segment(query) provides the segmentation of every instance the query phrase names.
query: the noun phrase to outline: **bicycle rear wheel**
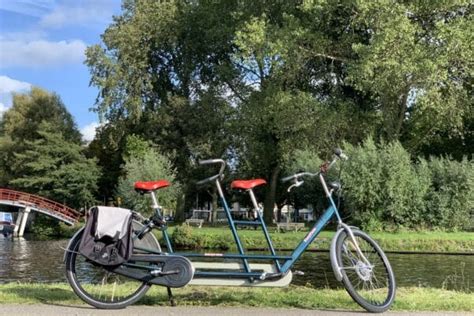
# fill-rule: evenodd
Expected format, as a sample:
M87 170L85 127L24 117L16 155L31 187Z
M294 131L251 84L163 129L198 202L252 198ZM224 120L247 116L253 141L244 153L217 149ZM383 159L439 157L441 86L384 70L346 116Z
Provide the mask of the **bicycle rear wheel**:
M360 248L363 255L367 260L369 264L364 259L356 250L355 245L350 237L344 232L340 234L336 243L336 253L338 265L342 269L343 283L347 291L354 300L362 307L370 312L385 312L391 305L395 297L396 288L394 275L388 259L381 248L372 238L362 231L357 230L353 230L354 236Z
M132 279L112 272L105 269L104 267L94 263L82 256L78 251L82 235L82 231L80 231L71 242L66 255L66 278L76 294L85 302L99 309L117 309L124 308L140 299L150 289L150 284ZM134 239L134 246L140 246L144 248L152 249L159 252L160 246L156 239L151 233L147 233L142 239ZM134 231L138 231L143 225L135 221L132 224ZM134 251L134 253L142 251Z

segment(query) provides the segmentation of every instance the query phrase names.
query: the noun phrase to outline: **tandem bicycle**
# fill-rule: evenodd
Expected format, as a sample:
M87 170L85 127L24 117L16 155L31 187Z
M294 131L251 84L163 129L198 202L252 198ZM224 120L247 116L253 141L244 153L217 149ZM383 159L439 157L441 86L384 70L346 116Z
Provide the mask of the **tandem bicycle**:
M290 183L288 191L303 184L305 178L318 177L328 201L328 207L290 255L277 254L266 225L262 217L262 210L257 201L253 188L266 184L265 179L236 180L231 183L231 188L248 191L253 206L257 211L255 220L234 220L222 189L222 181L226 164L223 159L214 159L199 161L201 165L220 165L219 173L198 182L198 184L213 183L216 187L222 205L237 249L237 253L180 253L174 251L167 229L167 224L154 191L170 186L166 180L142 182L135 182L135 189L141 193L150 195L154 214L148 219L143 218L139 213L133 212L133 253L129 260L117 266L104 266L88 260L78 252L83 230L79 230L71 239L65 252L66 277L74 292L84 301L97 308L106 309L114 309L123 308L135 302L145 295L151 285L159 285L167 288L170 300L172 300L171 288L179 288L187 285L267 287L284 287L289 285L293 276L292 267L331 219L335 218L337 222L337 230L331 242L329 254L332 268L336 279L342 282L349 295L362 307L369 312L383 312L389 309L394 299L396 290L395 277L388 259L379 245L366 233L357 228L343 223L332 194L340 189L340 183L326 181L327 172L338 160L348 158L337 148L333 159L323 164L317 173L301 172L283 178L281 182ZM245 251L236 227L243 225L260 227L268 245L268 254L250 254ZM162 232L166 251L162 250L160 244L152 232L156 229Z

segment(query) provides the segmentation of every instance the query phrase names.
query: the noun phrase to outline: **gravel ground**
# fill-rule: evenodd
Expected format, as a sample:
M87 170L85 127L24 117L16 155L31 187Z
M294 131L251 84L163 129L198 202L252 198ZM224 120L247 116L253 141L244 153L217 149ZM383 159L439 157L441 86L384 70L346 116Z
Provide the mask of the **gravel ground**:
M11 305L0 305L0 315L32 315L36 316L51 315L124 315L144 316L146 315L175 316L201 316L208 315L231 316L245 316L249 315L256 316L299 316L320 315L337 316L335 315L350 316L373 315L369 313L348 311L320 310L286 309L256 308L228 307L161 307L139 306L131 306L125 309L119 310L99 310L86 306L41 305ZM407 316L411 315L418 316L438 316L445 315L449 316L474 315L474 313L462 312L387 312L382 315L393 316Z

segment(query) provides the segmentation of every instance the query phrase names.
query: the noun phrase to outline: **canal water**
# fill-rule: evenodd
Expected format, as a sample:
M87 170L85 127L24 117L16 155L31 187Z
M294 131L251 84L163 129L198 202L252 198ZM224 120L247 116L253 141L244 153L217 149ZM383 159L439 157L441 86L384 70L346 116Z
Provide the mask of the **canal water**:
M65 282L64 272L63 255L68 240L31 240L20 238L13 240L0 237L0 283L17 282ZM442 255L398 254L387 254L393 268L398 286L415 286L451 289L474 292L474 255ZM333 288L341 285L335 280L330 264L328 252L318 252L316 253L305 253L296 264L293 270L299 270L304 272L304 276L294 276L292 284L312 286L318 288L328 287Z

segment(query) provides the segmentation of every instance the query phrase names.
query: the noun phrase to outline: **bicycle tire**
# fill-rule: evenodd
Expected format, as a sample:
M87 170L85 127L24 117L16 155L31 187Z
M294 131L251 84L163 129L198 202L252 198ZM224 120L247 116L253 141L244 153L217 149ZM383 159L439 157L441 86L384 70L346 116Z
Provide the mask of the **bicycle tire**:
M131 279L111 272L98 265L93 263L78 253L78 250L83 231L83 229L74 236L66 253L66 278L75 293L79 297L85 302L99 309L122 309L134 303L146 294L151 285L147 283ZM153 234L147 233L140 239L134 239L134 245L139 244L147 248L151 248L159 252L161 249L159 244ZM134 221L132 226L135 232L144 226L138 222Z
M354 237L357 241L362 252L369 262L371 266L367 265L357 252L351 239L345 232L341 233L336 242L336 258L342 274L342 281L346 290L349 294L358 304L369 312L380 313L388 310L394 301L396 290L396 284L394 274L390 264L385 254L378 244L367 234L359 230L353 230Z

